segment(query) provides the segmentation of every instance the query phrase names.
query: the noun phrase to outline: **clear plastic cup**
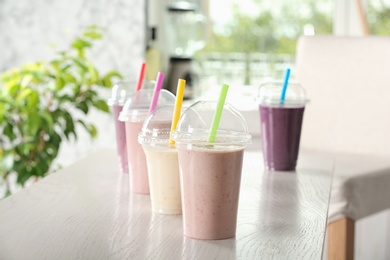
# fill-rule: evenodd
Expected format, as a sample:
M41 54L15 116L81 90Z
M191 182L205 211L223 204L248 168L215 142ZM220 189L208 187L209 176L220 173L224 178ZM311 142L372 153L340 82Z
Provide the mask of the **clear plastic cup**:
M305 90L297 81L289 81L284 102L280 101L283 85L283 81L274 81L266 82L260 85L258 97L261 129L263 157L266 169L273 171L294 171L298 160L301 131L305 107L308 102Z
M138 141L142 146L146 156L152 209L154 212L166 214L182 214L179 171L178 154L175 145L170 145L169 142L174 106L166 106L157 109L147 117L143 125L142 130L138 137Z
M183 227L185 236L198 239L224 239L234 237L236 233L237 215L244 149L251 140L245 120L242 116L232 105L225 103L214 144L207 141L217 103L212 101L198 101L184 111L173 134L173 138L176 142L179 160L183 211Z
M138 135L142 130L143 123L149 114L149 108L153 93L153 88L146 87L134 93L126 102L119 116L119 120L125 123L126 141L128 161L130 177L130 185L132 192L142 194L149 194L149 188L146 158L142 146L138 142ZM175 96L170 92L164 89L161 89L158 101L158 107L169 105L174 105L175 101Z
M112 112L114 117L115 127L116 140L117 152L119 163L119 168L122 173L128 173L128 166L126 145L126 141L125 126L124 122L118 120L119 115L127 98L134 92L136 81L122 81L115 83L112 87L111 93L111 97L107 100L107 104L112 107Z

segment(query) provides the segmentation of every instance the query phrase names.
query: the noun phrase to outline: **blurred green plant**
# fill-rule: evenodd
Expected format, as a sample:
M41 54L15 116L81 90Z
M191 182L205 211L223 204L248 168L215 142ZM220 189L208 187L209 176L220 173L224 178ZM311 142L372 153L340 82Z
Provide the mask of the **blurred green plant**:
M11 175L16 174L17 185L23 186L31 178L38 179L46 175L53 170L53 162L57 156L61 145L64 140L69 140L73 137L77 140L76 126L81 125L93 139L97 134L97 130L94 124L87 122L80 116L76 116L80 110L86 116L92 107L104 112L109 112L109 108L104 100L99 96L98 89L111 87L114 78L122 78L121 74L114 70L101 75L91 60L87 58L87 50L92 49L94 41L102 39L102 29L96 26L89 26L78 36L74 40L66 51L58 52L53 60L26 64L14 69L3 72L0 76L2 86L0 86L0 181L4 182L6 189L5 197L11 194L10 183Z

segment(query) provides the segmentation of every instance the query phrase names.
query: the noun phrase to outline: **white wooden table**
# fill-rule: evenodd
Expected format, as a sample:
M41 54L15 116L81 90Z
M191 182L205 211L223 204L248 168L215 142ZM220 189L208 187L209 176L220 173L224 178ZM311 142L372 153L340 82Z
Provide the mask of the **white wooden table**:
M26 189L0 202L0 259L189 259L321 259L323 249L327 219L332 170L332 160L315 155L301 153L298 170L294 173L288 172L263 172L261 149L248 148L245 153L236 237L231 239L204 241L187 238L182 234L182 216L159 215L151 211L149 196L132 194L129 190L127 175L119 174L115 150L103 150L71 166L45 178Z

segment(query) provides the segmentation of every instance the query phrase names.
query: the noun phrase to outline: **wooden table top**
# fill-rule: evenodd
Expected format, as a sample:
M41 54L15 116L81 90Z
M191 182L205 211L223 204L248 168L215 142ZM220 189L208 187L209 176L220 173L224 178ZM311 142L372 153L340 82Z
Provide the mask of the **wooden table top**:
M197 240L185 237L182 232L182 215L162 215L151 211L150 199L149 195L138 195L130 192L128 175L119 174L115 150L107 149L93 154L77 163L45 178L18 193L0 201L0 259L202 259L321 259L324 243L333 167L331 159L312 154L301 154L296 172L264 172L261 152L255 149L245 150L240 196L236 238L222 240Z

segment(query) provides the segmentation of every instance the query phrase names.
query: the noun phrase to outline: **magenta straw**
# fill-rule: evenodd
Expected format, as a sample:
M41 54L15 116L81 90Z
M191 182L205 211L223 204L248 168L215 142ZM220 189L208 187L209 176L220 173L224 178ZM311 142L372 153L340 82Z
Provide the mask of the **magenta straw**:
M164 79L164 75L162 72L158 72L158 73L157 77L153 94L152 99L150 105L149 111L150 113L154 111L156 109L158 101L160 91L162 87L162 84Z

